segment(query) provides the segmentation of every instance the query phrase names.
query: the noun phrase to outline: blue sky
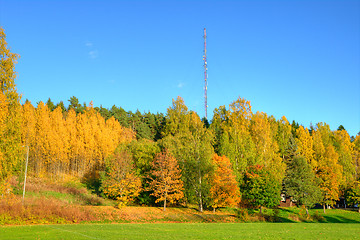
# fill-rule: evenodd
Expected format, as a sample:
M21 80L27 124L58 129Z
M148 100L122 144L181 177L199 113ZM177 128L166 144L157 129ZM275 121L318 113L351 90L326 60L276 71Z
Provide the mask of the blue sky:
M93 101L95 106L110 108L114 104L127 110L136 111L166 112L173 98L181 95L189 109L197 111L200 116L204 116L203 49L203 27L207 28L208 72L208 110L210 119L214 108L228 104L240 97L250 100L254 111L262 111L279 118L285 114L289 121L294 120L307 127L318 122L327 122L334 131L341 123L354 136L360 131L360 1L49 1L13 1L0 0L0 24L5 30L7 41L12 51L22 55L16 67L18 73L17 87L24 100L29 99L33 104L50 98L56 103L62 100L66 102L72 96L76 96L82 103Z

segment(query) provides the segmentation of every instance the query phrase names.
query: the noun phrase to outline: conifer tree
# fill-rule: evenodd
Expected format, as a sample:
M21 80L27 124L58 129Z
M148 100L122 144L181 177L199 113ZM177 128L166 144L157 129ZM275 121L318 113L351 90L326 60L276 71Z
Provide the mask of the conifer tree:
M321 200L321 194L318 182L316 178L312 168L305 158L301 156L295 156L290 162L287 169L286 174L284 181L284 185L286 193L293 198L296 202L298 206L305 205L307 214L308 214L308 208L312 207Z

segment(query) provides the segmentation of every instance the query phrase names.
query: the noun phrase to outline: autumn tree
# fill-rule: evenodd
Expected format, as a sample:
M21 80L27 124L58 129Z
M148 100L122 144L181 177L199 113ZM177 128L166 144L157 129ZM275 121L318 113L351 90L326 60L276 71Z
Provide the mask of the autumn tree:
M157 154L153 162L153 170L151 171L151 175L152 180L149 187L154 192L150 195L156 196L156 202L163 202L163 210L166 211L167 201L171 204L178 201L184 197L183 190L183 182L181 179L181 171L179 167L176 159L166 150L158 154Z
M340 130L335 131L334 134L334 144L336 151L339 155L339 161L338 159L339 164L343 167L343 174L344 178L343 181L344 181L342 185L346 188L346 185L350 184L354 181L356 180L356 170L354 167L356 163L355 162L353 156L354 147L350 140L350 137L346 130L339 127Z
M323 123L318 123L315 130L313 132L313 136L314 158L317 163L316 172L317 177L320 179L320 188L322 192L322 199L320 203L323 204L324 210L324 214L325 212L326 206L334 204L337 199L338 201L340 190L340 186L343 181L343 167L339 163L339 154L337 153L333 144L333 133L330 129L328 124Z
M308 129L303 127L304 126L300 126L296 131L297 154L304 157L314 170L317 166L317 161L314 160L314 146L313 139L310 134Z
M353 151L352 155L354 160L355 176L355 179L359 179L360 177L360 134L358 134L353 142Z
M284 116L277 122L278 126L277 131L275 138L278 144L280 157L285 161L285 160L290 158L292 153L291 138L293 138L291 130L291 126L285 116Z
M319 167L317 173L317 174L320 179L320 188L322 191L322 198L321 202L324 208L324 214L325 212L325 206L332 205L339 199L340 187L342 176L342 166L338 164L338 155L332 145L330 145L325 148L325 152L324 156L319 163Z
M8 113L8 105L6 101L6 97L1 91L0 93L0 139L1 139L5 138L4 133L5 133L6 123L6 121L5 123ZM3 184L3 181L7 178L10 173L10 172L7 168L6 164L6 160L1 150L0 153L0 184ZM1 190L0 193L1 194L2 194Z
M120 207L134 200L134 198L138 196L141 190L141 179L136 175L135 171L131 157L126 151L119 151L114 154L114 156L109 158L106 163L106 171L102 181L101 189L104 195L109 198L119 200L119 207Z
M231 207L237 206L240 200L240 192L238 184L232 170L230 160L225 156L221 157L214 153L213 160L215 168L214 173L212 177L212 182L210 192L210 196L212 204L213 210L220 207L233 206Z
M12 53L7 45L6 36L2 27L0 27L0 109L1 107L0 119L0 185L10 176L11 176L15 168L20 162L22 152L21 149L21 114L20 97L16 90L15 80L16 78L15 65L19 56L18 54Z
M163 136L176 135L176 134L184 132L188 130L190 122L190 115L187 107L185 104L183 99L179 96L178 96L176 100L172 99L172 106L167 109L167 113L165 118L166 120L166 124L164 130Z
M256 154L256 164L260 165L264 165L265 167L273 177L275 179L280 183L281 183L284 176L285 169L285 165L278 153L279 149L278 145L276 141L276 135L277 129L275 129L276 132L273 131L271 125L271 119L265 113L261 113L257 112L259 113L254 114L251 120L250 126L250 130L253 140L255 144Z

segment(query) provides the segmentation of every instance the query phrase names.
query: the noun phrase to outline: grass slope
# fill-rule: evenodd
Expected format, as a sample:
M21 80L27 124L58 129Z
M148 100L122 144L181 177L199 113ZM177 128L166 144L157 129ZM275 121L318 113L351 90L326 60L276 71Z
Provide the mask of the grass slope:
M162 207L152 207L130 206L119 209L114 207L115 202L103 199L90 193L80 182L74 180L54 183L54 181L45 181L38 178L30 178L27 187L27 192L24 206L21 200L21 191L10 198L0 200L0 225L52 224L87 223L197 223L224 223L247 222L275 222L292 223L299 222L332 223L360 223L360 214L355 211L335 209L329 209L324 215L321 209L310 209L310 217L306 215L305 209L299 208L281 208L276 210L268 209L264 209L264 214L259 214L258 210L254 210L226 208L220 209L214 213L211 211L198 212L195 208L190 207L184 208L167 208L166 212L162 211Z
M49 239L70 239L74 240L81 239L360 239L360 224L337 224L331 223L327 224L317 223L239 223L214 223L210 224L196 223L189 224L169 223L160 223L158 224L88 224L66 225L50 225L22 226L0 227L0 239Z

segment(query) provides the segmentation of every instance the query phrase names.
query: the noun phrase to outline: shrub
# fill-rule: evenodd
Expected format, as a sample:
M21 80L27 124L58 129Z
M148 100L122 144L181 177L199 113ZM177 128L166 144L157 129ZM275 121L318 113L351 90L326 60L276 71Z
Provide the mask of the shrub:
M249 214L247 209L245 208L236 208L235 212L236 216L240 221L245 222L249 221Z
M312 219L315 221L320 222L324 222L325 220L325 219L318 211L314 211L316 212L312 215Z

